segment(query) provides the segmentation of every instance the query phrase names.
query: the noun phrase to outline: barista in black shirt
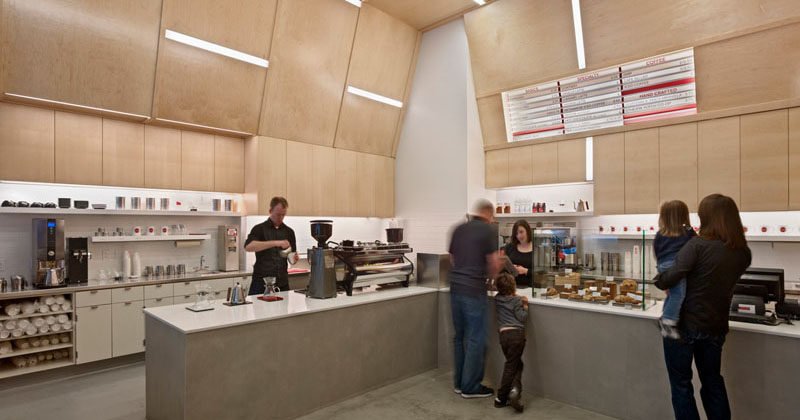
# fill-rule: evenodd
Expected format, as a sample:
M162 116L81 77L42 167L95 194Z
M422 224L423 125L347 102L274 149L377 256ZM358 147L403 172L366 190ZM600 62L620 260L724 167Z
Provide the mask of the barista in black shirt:
M289 289L288 276L288 260L280 256L280 250L290 248L297 251L296 239L294 231L283 223L288 207L288 201L282 197L272 197L270 204L270 216L266 221L253 227L249 234L245 243L245 252L256 252L256 261L253 268L253 274L249 294L263 294L265 290L264 277L276 277L276 286L285 291ZM299 258L296 251L293 255L292 265L296 263Z
M532 233L530 226L525 220L519 220L513 225L511 240L503 249L503 253L511 260L518 272L516 279L517 286L524 286L533 287L533 256Z

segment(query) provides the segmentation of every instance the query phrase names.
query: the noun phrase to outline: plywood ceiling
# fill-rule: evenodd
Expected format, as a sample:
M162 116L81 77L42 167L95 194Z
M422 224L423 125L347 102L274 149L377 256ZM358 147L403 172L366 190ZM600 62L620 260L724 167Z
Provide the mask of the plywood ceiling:
M364 0L364 2L372 5L418 29L424 29L448 18L462 14L478 6L473 0Z

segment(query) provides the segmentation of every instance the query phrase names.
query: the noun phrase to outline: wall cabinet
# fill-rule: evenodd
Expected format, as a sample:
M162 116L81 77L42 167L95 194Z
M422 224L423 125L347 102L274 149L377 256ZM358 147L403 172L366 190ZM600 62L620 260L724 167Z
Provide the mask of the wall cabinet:
M789 210L800 210L800 108L793 108L789 110Z
M657 213L659 206L659 145L658 128L653 129L625 132L625 152L624 156L625 174L625 214L652 213Z
M312 197L312 215L334 215L336 210L335 200L331 196L331 192L336 191L336 150L328 147L315 145L312 148L312 154L311 158L312 164L311 176L312 182L310 193Z
M376 200L376 217L389 218L394 216L394 158L379 156L377 160L377 172L375 176L376 182L376 190L375 194Z
M0 159L0 179L9 180L47 182L53 182L55 177L54 170L54 112L50 110L4 103L0 103Z
M698 202L711 193L719 193L733 198L736 202L740 204L740 125L739 116L698 122Z
M560 183L577 182L582 182L586 181L586 139L576 139L557 142L558 170L558 177L557 181Z
M788 210L789 177L788 170L788 109L779 110L755 114L744 115L740 117L741 141L741 211L750 211Z
M103 131L102 118L98 117L65 112L55 111L55 182L59 183L93 185L101 185L103 172Z
M594 195L595 213L600 214L621 214L625 213L626 178L624 161L625 157L625 138L623 133L616 133L607 135L595 136L593 140Z
M181 135L182 139L181 156L181 177L182 189L187 190L210 191L214 190L214 152L215 148L214 135L186 131L182 131Z
M534 146L525 146L523 147L515 148L508 153L508 186L532 185L533 181L533 150Z
M103 118L103 185L129 187L144 187L144 125L136 123L126 122Z
M681 200L685 202L691 212L696 212L698 201L698 177L697 152L698 148L697 135L698 128L697 123L690 123L659 128L659 179L660 203L670 200Z
M99 305L76 308L75 312L76 316L75 337L75 341L77 354L76 359L76 363L85 363L105 359L112 357L112 305L108 304ZM108 297L110 300L110 293Z
M144 351L144 324L143 301L139 300L129 302L113 303L111 316L112 322L112 355L115 357L136 353Z
M286 177L287 183L287 190L286 197L288 201L291 214L301 216L307 216L312 214L313 210L312 185L313 183L312 174L313 169L312 144L290 141L287 144L286 160L287 173Z
M534 145L532 150L533 158L533 184L551 184L558 183L558 166L559 162L558 155L558 144L554 142L550 143L538 144ZM515 149L509 150L509 155L513 153Z
M357 171L358 152L341 149L335 149L335 177L336 181L335 196L335 216L352 216L358 214L356 199L360 187Z
M356 175L357 182L356 197L356 211L354 216L369 217L376 215L376 181L375 177L377 166L377 162L378 156L364 153L357 153Z
M509 149L485 151L485 184L486 188L499 188L509 186L509 169L508 165L509 161Z
M214 136L214 191L239 193L244 192L244 142L242 139L219 136Z
M287 144L286 140L257 136L245 141L245 209L247 215L265 215L269 213L269 202L272 196L286 196L287 180Z
M181 131L176 129L147 125L145 129L145 188L172 189L181 189L181 162L182 156Z

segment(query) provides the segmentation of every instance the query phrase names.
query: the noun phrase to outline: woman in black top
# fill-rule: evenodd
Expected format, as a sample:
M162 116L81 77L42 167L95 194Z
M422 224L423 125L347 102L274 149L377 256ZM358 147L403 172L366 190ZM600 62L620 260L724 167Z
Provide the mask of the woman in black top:
M694 359L702 386L700 393L705 411L710 420L731 418L729 403L723 378L720 373L722 348L728 329L728 316L735 285L751 262L751 253L747 245L737 206L731 198L718 194L713 194L704 198L699 205L698 214L701 222L700 235L689 240L678 253L673 266L656 277L656 286L663 290L671 288L686 277L686 295L680 311L679 329L681 340L663 339L664 352L670 383L675 417L679 419L699 419L692 383L692 363Z
M513 227L510 243L505 246L503 250L505 255L511 260L518 272L516 279L517 286L532 286L533 272L532 268L533 256L532 235L530 225L524 220L518 220Z

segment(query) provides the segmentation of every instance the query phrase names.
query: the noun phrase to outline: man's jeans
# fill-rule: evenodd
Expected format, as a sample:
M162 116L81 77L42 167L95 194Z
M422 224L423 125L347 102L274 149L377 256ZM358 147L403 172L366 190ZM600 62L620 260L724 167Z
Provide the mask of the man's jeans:
M702 386L700 392L704 409L709 420L730 420L731 414L726 389L723 378L720 373L722 348L725 340L725 336L716 336L684 329L680 329L682 340L663 339L664 354L670 382L673 408L676 419L685 420L700 420L692 384L692 360L694 359Z
M487 322L488 300L486 296L471 296L456 294L451 294L451 306L453 323L455 332L454 345L454 385L466 394L477 393L480 389L484 373L485 363L484 358L487 340Z

